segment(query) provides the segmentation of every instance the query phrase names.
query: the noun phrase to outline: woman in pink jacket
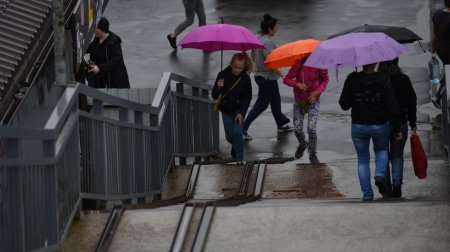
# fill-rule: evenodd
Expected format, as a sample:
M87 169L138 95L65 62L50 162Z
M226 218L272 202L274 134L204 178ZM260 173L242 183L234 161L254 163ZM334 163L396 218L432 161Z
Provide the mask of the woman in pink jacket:
M284 79L284 83L289 86L293 87L295 102L293 106L294 112L293 118L295 134L299 142L295 155L296 160L302 157L305 150L308 147L310 162L315 164L320 163L317 157L317 136L316 127L320 103L320 94L324 92L329 81L328 70L304 66L304 63L309 55L303 58L304 59L299 60L293 65ZM305 114L308 114L308 121L307 125L308 139L309 143L306 141L303 126Z

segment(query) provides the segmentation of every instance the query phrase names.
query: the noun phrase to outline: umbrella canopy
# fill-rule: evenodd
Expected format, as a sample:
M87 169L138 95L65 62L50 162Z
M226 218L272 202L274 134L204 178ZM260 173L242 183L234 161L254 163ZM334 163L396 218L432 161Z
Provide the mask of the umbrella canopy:
M211 52L216 51L230 50L245 51L252 49L260 49L265 48L259 39L251 31L244 27L236 25L224 24L211 24L209 25L201 26L189 32L178 44L183 48L193 48Z
M422 38L412 31L404 27L385 26L381 25L373 25L366 24L356 27L340 32L327 38L330 39L339 36L351 33L360 32L380 32L384 33L395 40L400 43L411 43L417 41L422 40Z
M268 68L273 69L294 65L295 61L314 51L315 48L320 44L320 40L308 39L300 40L293 42L285 44L275 49L269 54L264 62Z
M388 36L383 33L351 33L323 41L322 41L309 57L305 63L306 66L315 67L325 69L341 67L352 67L365 65L394 59L399 55L406 51L406 48Z

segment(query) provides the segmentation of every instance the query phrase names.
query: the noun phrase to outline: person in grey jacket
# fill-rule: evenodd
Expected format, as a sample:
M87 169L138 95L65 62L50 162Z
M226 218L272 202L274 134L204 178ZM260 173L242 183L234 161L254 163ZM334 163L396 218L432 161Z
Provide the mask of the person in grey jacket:
M261 24L261 35L259 38L264 45L266 49L255 49L252 53L256 68L254 77L259 89L258 92L258 98L244 123L244 137L247 141L253 139L247 132L252 122L263 112L267 109L270 104L272 114L275 120L279 132L291 131L293 128L287 124L291 121L281 112L281 99L277 79L280 78L284 78L285 76L279 69L273 70L267 68L264 63L265 59L272 50L276 48L275 44L271 39L277 31L277 19L268 14L264 14Z

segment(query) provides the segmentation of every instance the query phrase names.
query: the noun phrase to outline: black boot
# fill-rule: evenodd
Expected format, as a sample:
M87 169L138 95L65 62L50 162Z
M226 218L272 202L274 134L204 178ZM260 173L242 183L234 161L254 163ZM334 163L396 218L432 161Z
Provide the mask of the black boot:
M402 195L401 186L402 185L398 186L394 185L393 188L391 195L392 198L401 198Z

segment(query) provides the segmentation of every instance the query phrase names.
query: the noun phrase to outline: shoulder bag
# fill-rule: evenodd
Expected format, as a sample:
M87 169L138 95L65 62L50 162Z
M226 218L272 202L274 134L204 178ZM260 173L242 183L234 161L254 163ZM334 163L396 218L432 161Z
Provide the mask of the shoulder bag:
M243 77L240 77L231 87L231 88L227 90L225 94L221 95L214 103L213 111L217 112L219 111L219 107L221 102L230 91L235 88L235 87L241 79Z

